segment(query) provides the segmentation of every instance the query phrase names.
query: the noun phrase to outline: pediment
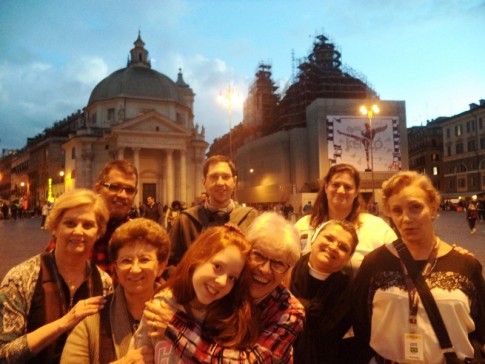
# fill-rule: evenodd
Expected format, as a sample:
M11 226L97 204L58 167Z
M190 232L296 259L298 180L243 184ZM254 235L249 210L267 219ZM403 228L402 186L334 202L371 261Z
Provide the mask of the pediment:
M112 128L112 133L117 134L134 133L139 134L150 133L148 134L159 133L165 135L169 135L190 136L191 131L178 124L177 124L165 116L153 111L117 125Z

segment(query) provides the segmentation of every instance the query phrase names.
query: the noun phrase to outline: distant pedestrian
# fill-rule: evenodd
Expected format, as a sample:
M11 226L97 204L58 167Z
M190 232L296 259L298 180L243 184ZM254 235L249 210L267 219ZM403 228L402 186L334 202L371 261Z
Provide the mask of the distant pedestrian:
M168 207L166 212L165 213L164 226L168 233L171 229L173 225L177 219L179 215L182 210L182 206L180 201L176 200L174 200L171 205L171 207Z
M477 205L477 212L479 222L481 220L485 222L485 199L482 198L478 200Z
M42 217L40 229L45 229L45 222L48 215L52 207L51 203L50 202L46 200L43 205L42 210Z
M475 202L470 202L467 209L466 214L467 219L470 230L470 234L475 234L476 230L475 226L478 215L477 208Z
M303 212L305 215L310 214L312 210L312 206L311 201L308 201L307 204L305 204L303 208Z
M156 202L153 196L148 196L147 198L147 202L144 208L145 217L154 221L160 224L162 224L162 220L163 214L162 208L163 208L159 202Z
M1 209L2 211L2 212L4 219L8 219L9 213L9 206L7 202L4 202Z
M11 205L11 210L12 218L15 220L17 220L18 210L18 201L14 201Z

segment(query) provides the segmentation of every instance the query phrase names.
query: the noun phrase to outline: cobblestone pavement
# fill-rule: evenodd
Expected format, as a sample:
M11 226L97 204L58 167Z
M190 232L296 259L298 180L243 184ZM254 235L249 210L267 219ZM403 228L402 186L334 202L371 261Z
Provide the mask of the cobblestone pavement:
M42 252L50 238L50 232L40 229L40 217L31 218L18 220L0 220L0 278L2 279L10 268L30 257ZM442 240L450 243L454 243L467 249L477 256L484 267L485 265L485 222L481 221L477 222L477 232L473 235L469 233L469 229L465 217L465 213L455 212L441 212L435 223L435 230Z

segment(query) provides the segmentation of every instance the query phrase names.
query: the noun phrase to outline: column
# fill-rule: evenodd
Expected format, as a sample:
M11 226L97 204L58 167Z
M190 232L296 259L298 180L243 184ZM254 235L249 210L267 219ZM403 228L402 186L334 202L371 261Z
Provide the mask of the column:
M166 171L167 173L167 203L170 207L171 202L174 200L174 175L173 154L173 149L166 149L167 165Z
M187 205L192 202L187 201L187 177L186 156L186 151L184 150L180 150L180 178L178 182L180 187L180 197L181 201L185 201Z
M125 148L119 148L117 152L117 159L119 160L123 160L124 158L124 154Z

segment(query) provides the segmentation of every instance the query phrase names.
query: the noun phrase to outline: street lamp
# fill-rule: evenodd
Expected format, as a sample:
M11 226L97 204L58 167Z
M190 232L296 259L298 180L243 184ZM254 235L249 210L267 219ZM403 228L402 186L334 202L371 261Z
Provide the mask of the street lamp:
M229 149L230 159L233 160L232 135L232 111L235 104L239 101L240 95L238 91L231 85L229 85L226 91L220 93L221 98L225 103L228 110L229 128Z
M375 199L374 169L373 162L373 147L374 131L372 125L372 120L374 115L380 112L379 108L375 103L369 108L363 104L360 108L361 114L366 115L369 121L368 128L366 124L366 130L362 134L364 138L364 147L366 150L367 163L367 167L366 172L369 171L369 164L368 151L370 148L370 167L372 183L372 192L371 201L373 206Z

